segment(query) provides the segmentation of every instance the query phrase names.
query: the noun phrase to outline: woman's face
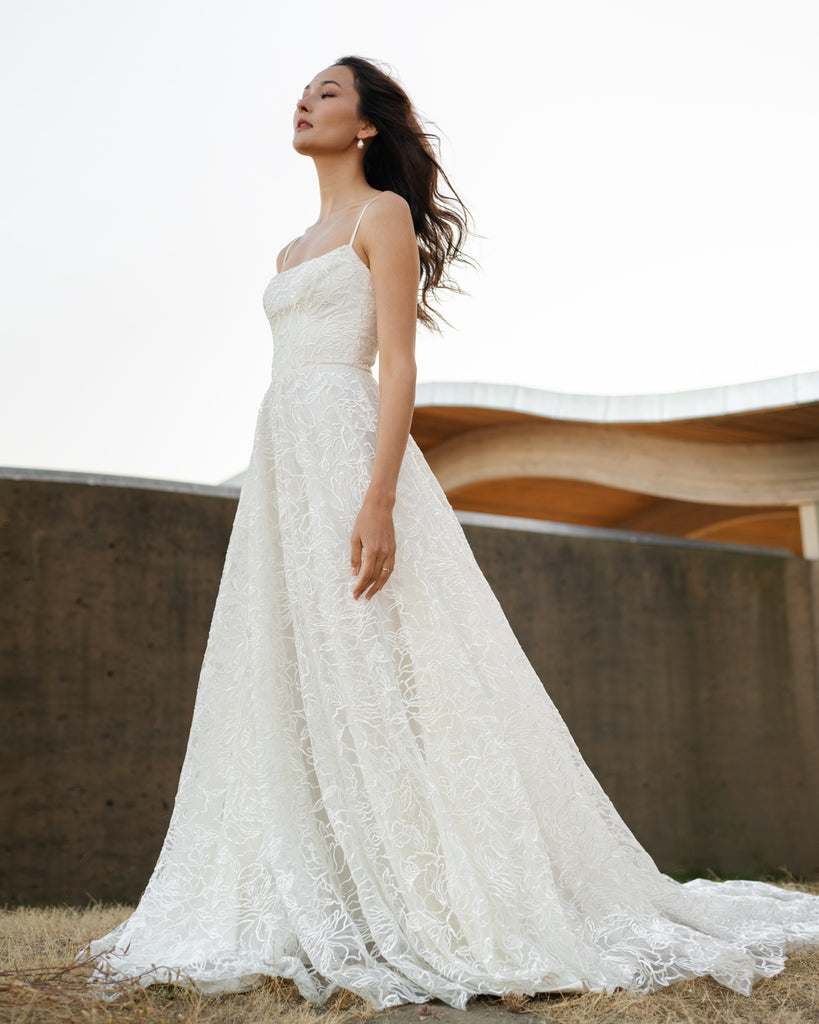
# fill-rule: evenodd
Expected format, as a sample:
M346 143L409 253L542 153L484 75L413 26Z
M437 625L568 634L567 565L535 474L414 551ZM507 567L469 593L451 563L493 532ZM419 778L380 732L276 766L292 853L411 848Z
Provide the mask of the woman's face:
M342 151L356 145L358 133L367 124L358 114L359 99L352 70L345 66L331 66L315 76L305 88L302 97L298 100L294 117L294 131L293 146L300 154L313 155Z

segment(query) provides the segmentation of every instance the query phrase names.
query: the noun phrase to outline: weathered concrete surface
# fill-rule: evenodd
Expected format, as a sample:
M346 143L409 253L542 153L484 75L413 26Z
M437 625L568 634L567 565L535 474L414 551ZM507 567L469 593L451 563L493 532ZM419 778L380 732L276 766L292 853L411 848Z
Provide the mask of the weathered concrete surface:
M2 722L0 804L3 825L0 843L0 902L86 902L89 897L134 899L148 879L168 822L189 727L197 678L235 508L235 498L139 488L0 479L0 555L3 580L0 601L0 714Z
M666 871L746 874L786 866L797 873L819 876L819 681L816 646L819 567L795 558L693 545L547 533L542 524L528 532L467 524L466 532L521 641L598 777L636 835ZM235 495L224 489L149 485L103 478L92 484L54 473L39 479L14 479L12 471L0 481L0 729L0 859L0 901L29 903L137 897L149 876L165 833L186 741L195 688L235 506Z
M721 875L754 875L783 867L814 878L819 872L819 714L815 611L819 576L816 564L797 558L725 549L529 533L524 536L467 526L470 543L541 679L567 722L587 762L632 830L666 872L695 875L708 868Z

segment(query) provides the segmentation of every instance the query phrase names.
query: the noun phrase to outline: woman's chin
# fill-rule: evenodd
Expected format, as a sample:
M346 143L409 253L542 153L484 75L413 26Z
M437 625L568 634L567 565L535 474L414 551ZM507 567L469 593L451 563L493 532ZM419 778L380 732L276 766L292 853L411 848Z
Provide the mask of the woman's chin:
M299 134L295 134L292 140L292 145L295 151L303 154L304 150L304 140Z

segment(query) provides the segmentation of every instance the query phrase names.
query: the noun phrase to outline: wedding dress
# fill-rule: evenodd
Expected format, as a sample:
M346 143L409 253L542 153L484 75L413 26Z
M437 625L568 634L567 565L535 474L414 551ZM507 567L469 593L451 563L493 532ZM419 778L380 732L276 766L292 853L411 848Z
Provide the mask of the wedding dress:
M292 978L305 998L320 1003L339 987L364 996L377 1008L437 998L460 1009L476 993L649 990L705 974L745 994L757 979L781 971L787 949L819 941L819 899L754 882L676 882L659 872L604 795L517 642L437 482L411 438L401 467L394 517L398 547L394 573L374 600L352 600L350 534L367 487L376 444L378 388L371 372L377 348L374 294L368 269L351 242L276 275L263 295L274 338L273 377L259 412L252 455L237 510L200 677L191 732L170 826L156 868L134 914L89 949L100 957L93 981L188 979L203 991L241 991L272 975Z

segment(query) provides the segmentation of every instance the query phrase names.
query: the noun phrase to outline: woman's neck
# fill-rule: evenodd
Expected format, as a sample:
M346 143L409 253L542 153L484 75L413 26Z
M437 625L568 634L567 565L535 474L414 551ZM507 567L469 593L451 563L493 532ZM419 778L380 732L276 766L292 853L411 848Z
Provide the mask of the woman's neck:
M313 158L319 181L319 187L321 204L318 222L325 220L341 210L357 204L368 198L373 190L366 181L360 156L356 153L337 155Z

